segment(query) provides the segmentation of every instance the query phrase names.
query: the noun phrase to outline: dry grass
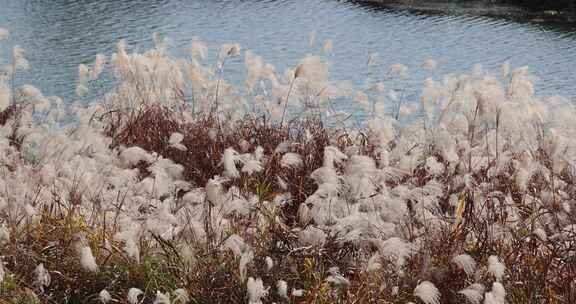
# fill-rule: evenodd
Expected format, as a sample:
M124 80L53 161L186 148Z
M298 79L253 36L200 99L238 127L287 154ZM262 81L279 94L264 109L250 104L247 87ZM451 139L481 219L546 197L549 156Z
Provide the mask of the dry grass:
M310 173L322 166L324 147L329 146L331 133L320 120L314 119L295 120L286 125L272 124L266 117L247 116L240 120L230 122L226 125L220 126L214 116L207 114L196 117L194 121L185 123L171 110L164 107L155 105L133 113L123 124L117 122L125 120L109 116L106 132L113 140L112 147L123 146L137 146L160 155L184 166L184 179L200 187L206 185L209 179L221 174L223 167L221 161L224 150L231 147L238 151L251 152L257 147L263 147L265 155L271 155L262 172L250 175L245 174L231 183L247 193L258 193L263 200L271 200L276 195L284 191L278 183L278 177L286 181L293 202L285 211L284 215L289 224L293 222L299 205L317 189L316 185L310 177ZM289 143L289 151L304 156L303 165L296 168L282 168L280 164L282 154L274 152L277 146L284 142ZM187 151L182 151L169 146L168 140L174 131L185 135L182 144L187 147ZM250 143L250 151L242 151L241 140ZM146 168L142 168L142 176L146 175Z
M474 190L455 189L451 192L465 192L466 207L461 225L457 229L447 224L440 233L424 235L426 245L406 262L403 276L398 275L391 260L382 260L382 271L367 273L357 261L376 249L366 245L338 241L338 235L333 235L323 247L300 247L296 236L290 230L295 224L297 206L316 190L309 174L322 165L323 148L328 145L331 134L318 120L303 120L281 127L258 117L250 117L219 127L215 119L209 115L197 117L194 121L185 123L178 119L176 114L165 108L154 106L135 113L124 126L114 125L114 116L109 120L106 131L113 139L113 146L139 146L183 165L186 180L200 186L223 170L220 160L224 149L230 147L240 150L239 140L247 140L253 147L262 146L271 158L262 172L251 176L243 175L231 183L250 193L259 193L263 202L282 191L276 181L276 175L288 181L293 200L280 214L286 226L273 224L262 234L244 237L253 249L256 257L247 272L261 278L270 286L280 279L286 280L291 287L306 289L305 297L291 299L296 303L403 303L418 300L411 293L420 280L428 280L434 283L442 293L441 303L463 303L464 298L456 292L474 282L450 260L453 255L464 252L475 258L479 265L485 264L489 255L499 255L508 267L507 289L509 303L573 303L576 299L573 282L576 278L576 262L570 252L576 251L576 243L537 239L528 228L511 232L516 237L507 244L491 239L490 222L502 221L501 209L491 201L480 202L472 200ZM3 290L3 298L25 304L28 290L35 290L33 269L40 262L52 271L52 283L47 293L38 293L40 303L61 303L66 299L71 303L97 303L97 293L105 287L113 294L123 294L132 286L146 291L145 302L151 302L155 290L169 291L184 285L195 303L245 303L245 287L240 278L237 259L230 253L217 251L205 246L197 246L197 262L190 266L181 259L178 244L181 240L142 240L141 262L137 263L126 257L119 244L113 241L114 227L93 225L75 213L74 203L82 194L73 189L66 193L54 193L54 203L45 204L38 222L19 223L3 253L6 266L13 275ZM71 253L73 235L80 230L87 235L101 271L95 274L85 271ZM280 168L280 156L272 152L283 141L291 141L290 150L305 156L305 165L299 169ZM522 205L523 198L511 177L502 175L490 180L483 170L475 179L485 181L503 193L512 193L515 201ZM352 282L350 286L335 289L325 281L329 268L335 266ZM167 140L173 132L182 132L188 151L182 151L168 147ZM551 186L535 175L528 186L535 192ZM255 224L239 218L233 226L240 235ZM409 181L422 185L429 179L417 169ZM474 212L473 204L478 204L490 211L488 218L480 218ZM274 271L266 272L264 259L267 255L275 261ZM416 221L408 221L406 232L424 225ZM445 197L440 203L447 213L453 213ZM573 176L567 172L563 175L564 182L574 184ZM272 289L269 301L283 301ZM370 142L364 142L364 153L371 153ZM473 243L466 239L468 233L478 236ZM140 166L142 178L147 175L146 166ZM493 281L488 274L483 274L483 281ZM307 141L305 129L310 132L312 140ZM343 146L353 141L342 137ZM533 210L527 210L526 217L533 216ZM110 242L108 248L103 247L104 239ZM452 176L444 175L440 180L449 180ZM398 285L397 295L392 289Z

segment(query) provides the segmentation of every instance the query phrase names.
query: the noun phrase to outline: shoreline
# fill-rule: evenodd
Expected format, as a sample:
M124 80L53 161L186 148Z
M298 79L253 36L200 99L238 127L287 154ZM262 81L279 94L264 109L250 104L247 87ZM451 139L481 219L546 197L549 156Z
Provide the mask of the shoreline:
M539 23L558 24L572 26L576 26L576 4L562 3L541 3L537 4L530 1L513 0L475 1L461 1L439 0L426 1L410 0L354 0L354 2L361 4L374 5L394 9L409 10L432 13L448 13L465 14L521 20Z

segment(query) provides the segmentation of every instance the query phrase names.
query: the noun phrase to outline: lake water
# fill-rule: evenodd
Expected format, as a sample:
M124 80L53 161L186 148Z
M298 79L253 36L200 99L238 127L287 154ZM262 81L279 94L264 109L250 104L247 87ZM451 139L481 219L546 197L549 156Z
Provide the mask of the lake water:
M334 51L330 57L332 78L361 82L366 76L366 61L369 53L379 53L376 75L383 75L391 64L402 63L409 66L411 77L408 84L418 88L425 77L469 70L473 64L480 63L495 71L506 59L514 66L529 65L536 78L536 87L539 94L551 95L576 96L576 31L526 22L521 23L460 13L427 14L398 9L387 9L351 1L323 0L164 0L99 0L66 0L0 0L0 26L11 30L11 38L1 45L2 56L6 57L10 46L17 44L27 50L27 56L32 65L32 70L21 78L41 88L46 95L56 95L73 98L78 63L91 63L96 53L112 54L118 39L125 39L129 45L143 50L151 45L151 35L155 32L170 39L174 54L182 55L195 35L211 45L212 55L221 43L238 42L245 49L251 49L280 70L296 64L297 60L308 53L318 53L324 39L333 39ZM438 61L439 69L433 73L417 68L428 56ZM237 63L227 66L228 77L238 77L242 68L241 60L237 59ZM318 43L315 49L308 46L308 34L316 30Z

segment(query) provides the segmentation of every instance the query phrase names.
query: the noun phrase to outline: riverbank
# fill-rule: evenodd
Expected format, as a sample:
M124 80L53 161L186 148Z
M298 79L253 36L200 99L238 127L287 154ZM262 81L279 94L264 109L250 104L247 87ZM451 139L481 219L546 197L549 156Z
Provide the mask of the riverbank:
M506 18L517 20L526 20L539 23L552 23L565 25L567 26L574 25L576 21L576 6L573 1L541 1L519 0L495 0L491 1L481 0L477 1L471 0L466 1L434 0L430 1L398 0L358 0L354 2L374 4L396 9L402 9L420 11L435 13L450 13L488 16Z

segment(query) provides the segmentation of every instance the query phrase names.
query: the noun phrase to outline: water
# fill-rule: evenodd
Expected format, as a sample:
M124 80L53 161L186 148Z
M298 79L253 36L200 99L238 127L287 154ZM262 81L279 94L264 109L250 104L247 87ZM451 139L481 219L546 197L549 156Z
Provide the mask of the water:
M334 42L334 52L330 57L332 78L361 82L366 76L366 61L369 53L379 52L379 63L374 75L378 77L384 74L391 64L402 63L411 68L409 84L417 87L424 78L446 73L468 71L474 63L481 63L487 68L495 71L506 59L514 66L529 65L536 78L536 87L539 94L551 95L576 96L576 31L568 29L559 30L543 25L463 14L426 14L397 9L385 9L349 1L325 0L137 0L127 1L105 0L51 0L0 0L0 26L11 30L11 38L0 46L5 57L10 46L17 44L25 48L33 70L19 78L38 86L47 95L59 95L69 99L73 97L78 63L92 63L95 53L111 54L118 39L126 39L130 46L144 49L150 46L152 33L156 32L170 39L175 55L183 55L192 37L197 36L209 44L213 55L221 43L236 42L262 56L268 62L275 64L279 71L296 64L298 59L308 53L318 53L321 43L314 48L308 47L308 33L315 30L319 42L331 38ZM433 73L417 68L429 56L439 62L439 69ZM227 77L237 77L242 69L242 62L227 66Z

